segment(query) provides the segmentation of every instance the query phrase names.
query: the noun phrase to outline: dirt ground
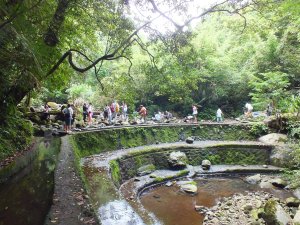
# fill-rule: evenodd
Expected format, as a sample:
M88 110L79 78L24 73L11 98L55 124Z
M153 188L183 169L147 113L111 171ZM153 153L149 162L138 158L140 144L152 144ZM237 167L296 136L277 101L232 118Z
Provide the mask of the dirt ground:
M55 224L62 225L75 225L90 224L94 225L99 224L97 220L94 216L90 204L89 206L88 197L83 189L83 185L80 179L75 172L74 163L74 154L72 150L68 140L68 136L61 137L61 149L58 158L55 174L55 185L53 199L53 204L47 217L44 224L47 225L51 225Z

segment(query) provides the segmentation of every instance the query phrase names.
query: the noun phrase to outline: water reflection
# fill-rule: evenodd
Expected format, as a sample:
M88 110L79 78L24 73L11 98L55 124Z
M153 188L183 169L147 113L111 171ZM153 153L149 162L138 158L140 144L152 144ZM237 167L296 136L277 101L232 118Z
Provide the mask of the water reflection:
M196 212L194 208L195 205L210 207L214 206L221 198L231 196L237 193L243 193L247 191L257 191L262 190L256 185L250 184L245 182L241 179L231 177L233 178L200 178L196 180L198 188L198 193L195 195L190 195L181 191L178 186L173 186L169 187L163 186L157 187L149 191L142 194L141 198L141 202L145 208L154 214L164 225L198 225L203 223L204 216ZM283 198L291 195L289 192L274 190L268 190L278 197Z
M52 203L52 198L54 187L54 172L58 151L59 153L60 139L52 139L48 138L45 140L41 140L37 143L34 151L37 151L37 155L34 160L30 162L28 166L21 171L6 182L0 185L0 225L42 225Z

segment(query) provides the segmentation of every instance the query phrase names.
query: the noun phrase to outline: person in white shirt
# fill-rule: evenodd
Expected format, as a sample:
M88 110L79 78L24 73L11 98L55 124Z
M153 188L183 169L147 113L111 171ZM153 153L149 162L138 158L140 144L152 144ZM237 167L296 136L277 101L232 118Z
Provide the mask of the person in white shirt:
M192 112L193 115L194 123L197 123L197 117L198 113L196 105L193 105L192 108L193 114Z
M246 103L245 105L246 111L246 115L247 117L251 117L252 115L253 107L250 103Z
M216 113L217 121L218 122L222 122L223 121L222 117L223 113L221 109L219 107Z
M128 108L126 103L124 101L122 105L122 110L123 120L125 120L126 122L127 118L127 112Z

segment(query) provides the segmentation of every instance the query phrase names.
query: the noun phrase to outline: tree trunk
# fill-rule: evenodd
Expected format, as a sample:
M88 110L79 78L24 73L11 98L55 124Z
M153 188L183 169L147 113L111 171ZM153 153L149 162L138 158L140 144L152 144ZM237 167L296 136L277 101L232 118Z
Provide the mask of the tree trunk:
M44 42L48 45L53 47L57 45L59 43L59 39L58 36L59 30L64 21L66 12L68 8L70 1L71 0L59 0L54 16L53 16L47 31L44 37Z

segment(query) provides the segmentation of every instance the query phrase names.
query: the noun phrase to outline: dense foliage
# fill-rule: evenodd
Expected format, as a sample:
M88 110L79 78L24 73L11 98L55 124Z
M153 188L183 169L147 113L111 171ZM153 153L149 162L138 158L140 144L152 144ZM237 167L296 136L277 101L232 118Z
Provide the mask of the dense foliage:
M249 100L253 103L255 111L264 110L269 103L284 112L299 113L300 107L299 87L300 79L300 20L298 15L300 11L300 3L291 0L271 1L267 0L251 1L228 1L210 8L197 20L189 21L188 1L175 0L159 1L155 6L154 1L68 0L48 1L38 0L13 1L8 0L0 2L0 124L8 117L15 114L17 105L21 102L27 105L34 103L39 105L46 101L81 103L90 102L100 108L114 99L128 102L130 113L141 103L145 104L150 111L169 110L182 116L191 113L191 104L197 104L200 108L200 117L214 119L216 108L221 107L227 117L241 114L243 105ZM161 27L151 26L151 21L158 17L158 8L163 6L178 13L185 25L173 21L173 29L165 30ZM134 5L142 11L132 10ZM161 17L168 18L167 14Z

